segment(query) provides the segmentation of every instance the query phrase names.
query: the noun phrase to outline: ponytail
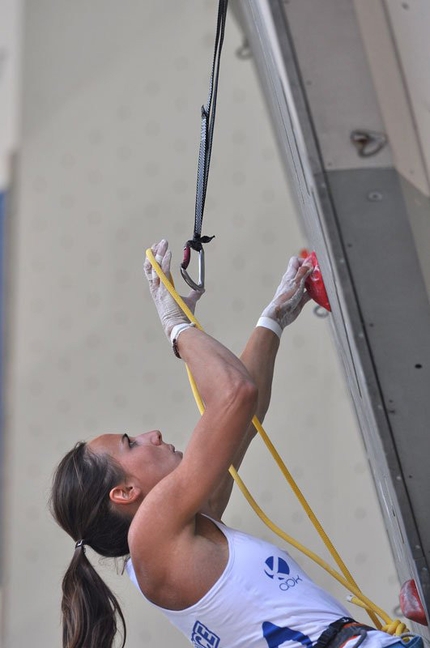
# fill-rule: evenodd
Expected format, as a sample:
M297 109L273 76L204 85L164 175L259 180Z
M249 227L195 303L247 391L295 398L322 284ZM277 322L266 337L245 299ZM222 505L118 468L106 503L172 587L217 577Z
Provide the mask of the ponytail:
M109 491L125 477L121 468L110 457L97 455L88 448L85 443L79 443L61 461L54 476L51 498L51 512L58 523L76 542L75 551L62 583L63 598L61 607L63 627L63 648L112 648L118 629L118 620L122 631L121 648L126 644L126 626L124 617L117 599L101 578L88 559L85 546L90 546L103 557L126 557L129 553L127 537L131 519L119 514L110 502Z
M123 633L121 648L125 646L126 634L125 619L116 598L98 574L86 556L85 546L76 548L69 567L65 574L62 585L63 598L61 607L63 620L63 647L68 648L111 648L118 629L117 614L121 622Z

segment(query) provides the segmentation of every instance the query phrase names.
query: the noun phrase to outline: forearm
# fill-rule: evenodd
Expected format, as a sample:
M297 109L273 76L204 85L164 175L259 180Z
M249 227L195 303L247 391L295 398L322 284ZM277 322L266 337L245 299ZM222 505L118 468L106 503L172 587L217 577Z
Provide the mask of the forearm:
M255 415L261 424L267 412L270 402L276 357L280 343L278 336L269 329L262 327L256 327L250 337L241 356L241 360L256 384L258 391L258 402ZM233 464L236 469L238 469L249 446L256 433L256 428L252 422L247 431Z
M257 386L258 390L258 404L256 414L257 418L262 422L264 418L270 403L271 393L274 371L276 357L280 343L278 336L268 329L263 327L256 327L250 337L240 358Z
M213 338L194 329L186 329L180 336L178 340L178 349L182 358L188 365L195 380L202 398L207 406L209 399L217 397L220 385L225 386L227 378L235 375L246 379L251 378L258 389L258 402L255 414L259 421L263 421L269 406L276 358L280 343L278 336L268 329L263 327L255 327L239 359L225 347ZM234 463L237 468L249 444L255 434L255 426L251 424L243 440L243 444Z
M276 358L280 343L278 336L268 329L263 327L256 327L250 337L240 358L258 388L258 402L255 416L262 422L269 406ZM233 479L230 474L226 474L225 478L214 492L210 500L207 513L221 517L226 507L230 497L233 485ZM245 433L232 463L233 467L238 470L249 446L256 433L255 425L251 423Z
M246 382L253 382L252 378L243 362L222 344L207 334L195 328L189 328L182 332L177 341L177 348L181 357L187 365L193 376L202 399L206 408L221 401L227 392L235 389L237 385Z

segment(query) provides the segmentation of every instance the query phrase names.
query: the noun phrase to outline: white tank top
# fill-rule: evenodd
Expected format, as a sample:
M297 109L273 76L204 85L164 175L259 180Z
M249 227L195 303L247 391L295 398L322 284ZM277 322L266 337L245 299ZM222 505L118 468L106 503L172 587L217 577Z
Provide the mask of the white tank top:
M182 631L196 648L292 648L311 647L330 623L344 616L350 616L347 610L329 594L314 583L291 557L288 553L267 542L214 522L227 538L229 551L228 562L221 576L206 594L195 604L183 610L177 611L158 607L178 629ZM383 647L396 642L396 638L379 631L371 631L362 647L368 648ZM140 590L131 560L125 567L132 581Z

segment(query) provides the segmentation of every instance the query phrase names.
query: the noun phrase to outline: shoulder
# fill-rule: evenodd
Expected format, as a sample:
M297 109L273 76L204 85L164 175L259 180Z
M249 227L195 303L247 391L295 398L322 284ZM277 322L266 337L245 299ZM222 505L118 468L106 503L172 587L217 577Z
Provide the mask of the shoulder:
M130 552L137 583L144 596L159 607L175 610L184 609L198 602L210 589L222 574L228 561L229 552L227 538L214 522L205 516L197 514L192 525L177 536L174 542L167 540L156 544L149 541L147 547L143 548L141 543L130 542Z

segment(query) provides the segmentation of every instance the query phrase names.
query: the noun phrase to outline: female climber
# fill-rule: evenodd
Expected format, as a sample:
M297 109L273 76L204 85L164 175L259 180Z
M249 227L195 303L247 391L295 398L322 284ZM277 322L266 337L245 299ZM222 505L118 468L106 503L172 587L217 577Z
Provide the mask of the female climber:
M76 541L71 563L64 577L62 607L64 648L112 648L117 631L122 626L122 647L125 643L125 621L117 600L86 557L86 546L105 557L125 557L128 575L146 600L160 609L188 638L195 648L269 648L310 646L337 648L350 638L351 646L362 643L365 648L383 647L398 642L398 638L356 623L338 601L311 581L289 554L274 545L225 526L221 519L230 497L233 482L228 470L231 464L238 468L254 435L253 416L263 419L269 405L274 366L282 330L296 319L309 298L304 282L313 269L301 260L293 256L271 303L264 310L239 359L214 338L191 325L146 259L144 267L151 294L163 328L176 353L190 367L206 409L191 434L184 454L165 441L159 429L132 436L125 434L105 434L87 442L80 442L61 460L53 480L51 507L57 523ZM165 275L170 276L171 253L165 239L151 248ZM201 294L193 290L185 300L192 313Z

